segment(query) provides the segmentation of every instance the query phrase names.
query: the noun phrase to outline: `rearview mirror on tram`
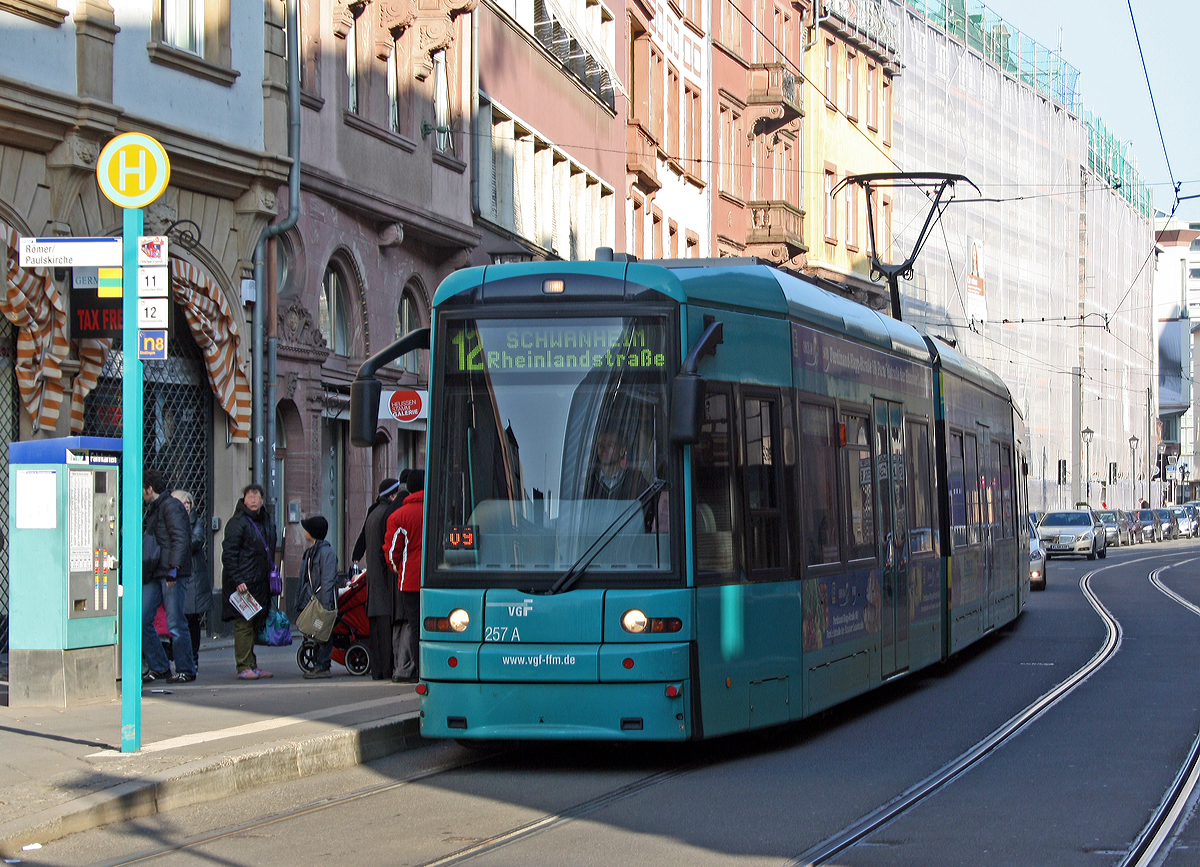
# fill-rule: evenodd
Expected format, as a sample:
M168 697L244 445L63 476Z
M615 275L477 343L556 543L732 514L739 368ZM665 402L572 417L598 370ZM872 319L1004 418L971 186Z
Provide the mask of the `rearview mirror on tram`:
M350 436L352 444L358 447L370 447L376 444L380 398L382 394L382 382L373 376L383 366L413 351L430 348L430 329L426 327L412 331L364 361L351 385Z
M670 436L672 444L681 445L693 445L699 442L701 427L703 423L706 392L706 381L703 376L693 373L681 373L673 378L671 397L671 417Z

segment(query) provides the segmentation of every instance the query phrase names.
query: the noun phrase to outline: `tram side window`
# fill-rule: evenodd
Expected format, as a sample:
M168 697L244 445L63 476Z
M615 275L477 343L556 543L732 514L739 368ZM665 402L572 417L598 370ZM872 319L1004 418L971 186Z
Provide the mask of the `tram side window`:
M1012 538L1014 534L1014 521L1012 455L1012 448L1006 444L1001 447L1000 475L1003 522L1003 527L1002 531L1004 538Z
M968 544L978 544L981 540L982 506L980 490L981 475L978 461L977 438L971 435L964 435L964 445L965 485L967 512Z
M853 560L873 558L876 552L875 539L874 500L872 462L869 435L869 421L865 418L843 414L842 418L846 431L846 443L842 450L844 456L848 539L848 559Z
M749 570L759 570L777 568L783 566L783 539L778 477L780 452L777 428L777 403L772 400L757 398L746 398L744 402L743 430L745 442L744 480L747 511L746 557Z
M1004 537L1002 514L1000 476L1001 450L999 443L993 441L990 452L990 461L985 474L985 520L990 528L991 538L999 539Z
M705 401L705 413L699 441L693 450L696 552L697 569L701 572L728 573L734 570L732 522L732 484L734 473L732 458L728 395L710 389Z
M951 433L950 438L949 473L950 513L952 544L955 549L965 547L968 542L966 493L966 480L964 456L964 438L962 433Z
M933 519L934 513L932 497L932 469L930 461L929 428L926 423L910 422L907 426L907 445L909 492L909 534L911 551L914 555L937 551L936 530Z
M803 559L808 566L840 562L839 532L838 528L836 443L833 431L834 412L830 407L800 404L800 416L802 469L801 484Z

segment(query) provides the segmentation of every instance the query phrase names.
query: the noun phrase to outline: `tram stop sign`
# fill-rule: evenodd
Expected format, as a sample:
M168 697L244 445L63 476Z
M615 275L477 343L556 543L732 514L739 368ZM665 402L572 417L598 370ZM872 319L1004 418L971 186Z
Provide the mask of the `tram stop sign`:
M113 204L126 209L141 209L154 202L167 188L170 178L170 162L165 148L155 139L142 133L128 132L116 136L105 145L97 161L97 178L101 191Z

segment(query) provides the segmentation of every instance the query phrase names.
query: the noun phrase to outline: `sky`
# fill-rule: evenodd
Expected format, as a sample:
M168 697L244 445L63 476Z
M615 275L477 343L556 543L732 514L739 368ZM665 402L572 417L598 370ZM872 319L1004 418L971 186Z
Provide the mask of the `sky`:
M1062 58L1080 71L1078 91L1084 97L1084 107L1099 115L1115 138L1132 141L1130 151L1144 180L1153 185L1155 208L1169 213L1173 204L1170 174L1149 98L1152 89L1174 180L1182 183L1180 196L1200 196L1200 63L1196 61L1197 37L1200 33L1200 0L983 0L987 6L1019 30L1049 48L1062 47ZM1200 222L1200 198L1182 202L1175 217ZM1130 14L1131 4L1149 77L1149 89L1139 55Z

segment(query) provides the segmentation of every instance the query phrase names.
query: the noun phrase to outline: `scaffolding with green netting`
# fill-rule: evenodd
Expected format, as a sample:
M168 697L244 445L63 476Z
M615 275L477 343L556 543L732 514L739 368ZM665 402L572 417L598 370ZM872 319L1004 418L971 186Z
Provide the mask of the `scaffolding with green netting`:
M1126 143L1112 134L1102 120L1087 110L1085 120L1088 131L1089 167L1140 212L1149 219L1153 215L1150 189L1138 172L1129 158Z

